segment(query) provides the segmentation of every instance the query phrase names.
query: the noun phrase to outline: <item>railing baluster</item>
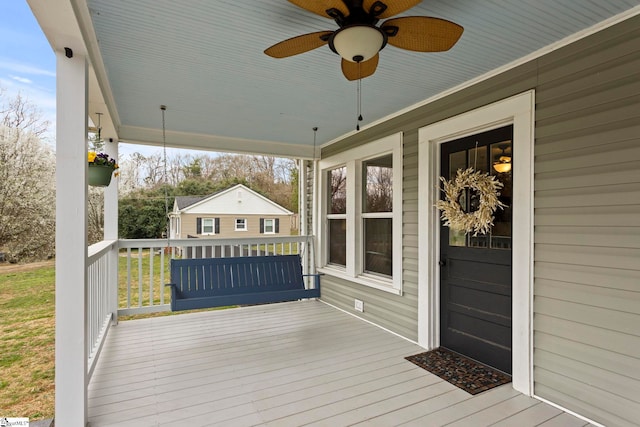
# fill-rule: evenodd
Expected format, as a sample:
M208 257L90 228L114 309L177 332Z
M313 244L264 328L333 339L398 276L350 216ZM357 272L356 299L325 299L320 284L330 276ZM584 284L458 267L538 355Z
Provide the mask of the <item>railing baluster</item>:
M154 305L153 295L154 287L154 283L153 279L154 275L154 259L155 255L154 254L155 248L151 247L149 251L149 305L152 306Z
M142 247L138 248L138 307L142 307L143 282L143 252L142 254L143 249L141 248Z
M160 256L160 305L164 305L164 286L165 282L164 278L165 264L165 252L164 247L161 251Z
M127 308L131 308L131 248L127 248Z

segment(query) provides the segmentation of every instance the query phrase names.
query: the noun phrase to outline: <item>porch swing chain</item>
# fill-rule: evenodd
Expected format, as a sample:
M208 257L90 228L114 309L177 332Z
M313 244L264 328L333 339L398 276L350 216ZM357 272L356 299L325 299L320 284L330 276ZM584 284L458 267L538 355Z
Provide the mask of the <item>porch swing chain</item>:
M313 173L315 176L316 170L316 141L318 128L317 126L312 128L313 132L313 146L312 159ZM306 238L305 245L303 246L301 254L300 253L301 260L305 260L304 259L307 253L307 249L310 244L309 230L308 227L305 227L306 231ZM312 274L316 273L315 272L315 259L311 259L310 261L312 264L311 269L310 267L308 271ZM315 255L315 249L314 252Z
M168 196L167 161L166 138L166 132L165 117L166 105L162 105L160 106L162 117L162 128L163 150L163 170L165 205L165 218L167 219L166 228L167 248L171 247L170 246L170 223L168 207Z

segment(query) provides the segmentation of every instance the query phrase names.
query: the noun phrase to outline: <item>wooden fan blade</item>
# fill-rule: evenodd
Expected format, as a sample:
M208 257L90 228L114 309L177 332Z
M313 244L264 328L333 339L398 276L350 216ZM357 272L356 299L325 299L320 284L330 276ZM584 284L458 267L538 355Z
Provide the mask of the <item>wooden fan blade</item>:
M396 47L412 51L427 52L437 52L449 50L458 41L464 30L462 26L443 19L428 17L402 17L385 21L381 26L382 31L388 35L388 43Z
M291 38L278 43L266 49L263 53L275 58L283 58L303 53L320 47L328 43L328 37L334 32L330 31L322 31L307 34Z
M341 12L343 16L347 17L350 13L349 10L345 4L342 0L288 0L293 4L299 7L311 12L327 18L334 18L328 14L326 10L335 9Z
M421 0L386 0L382 1L378 0L363 0L363 9L367 12L374 12L373 16L380 19L390 17L398 14L415 6L421 2ZM376 9L384 9L381 13L375 14Z
M365 78L373 75L376 70L379 60L379 54L376 54L375 56L366 61L360 63L360 64L349 61L342 59L341 67L344 75L349 81L357 80L361 78Z

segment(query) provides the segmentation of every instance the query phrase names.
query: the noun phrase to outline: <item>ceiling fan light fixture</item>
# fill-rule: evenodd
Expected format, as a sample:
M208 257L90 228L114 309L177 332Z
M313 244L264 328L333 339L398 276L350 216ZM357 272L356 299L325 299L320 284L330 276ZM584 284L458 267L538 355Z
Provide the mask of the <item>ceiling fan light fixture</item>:
M363 62L372 58L383 48L386 43L386 38L383 32L374 26L364 25L355 25L353 26L345 27L335 32L329 42L331 48L344 59L351 62Z
M507 156L500 156L499 160L495 162L494 161L493 168L499 173L505 173L511 171L512 166L511 161L511 157Z

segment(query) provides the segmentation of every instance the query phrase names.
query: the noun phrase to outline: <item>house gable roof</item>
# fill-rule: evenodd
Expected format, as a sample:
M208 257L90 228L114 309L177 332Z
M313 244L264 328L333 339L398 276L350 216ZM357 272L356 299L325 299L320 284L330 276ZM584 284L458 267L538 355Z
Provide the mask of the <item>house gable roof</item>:
M237 185L204 197L182 196L176 197L176 203L179 210L183 213L208 214L253 214L276 215L290 215L294 213L245 186L241 184ZM178 197L184 197L179 202Z
M177 210L181 210L202 200L211 196L176 196L175 199L175 207Z

